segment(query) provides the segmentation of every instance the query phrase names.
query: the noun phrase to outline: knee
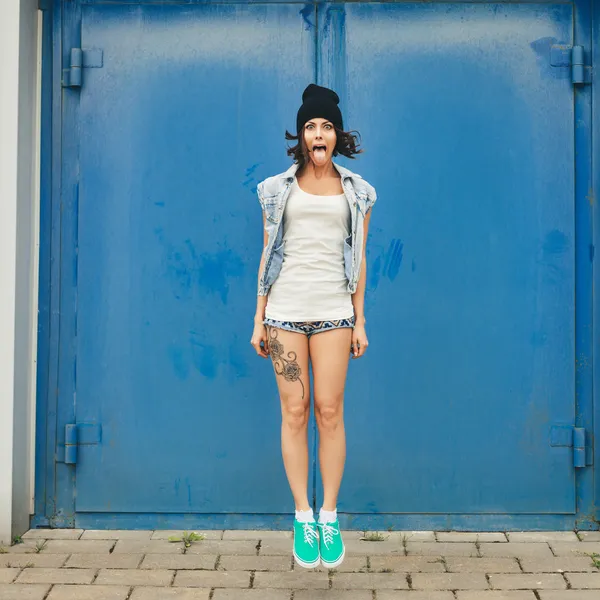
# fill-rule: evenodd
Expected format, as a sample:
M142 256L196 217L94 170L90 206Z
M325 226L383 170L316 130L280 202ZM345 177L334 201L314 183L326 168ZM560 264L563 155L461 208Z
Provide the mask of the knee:
M290 429L294 431L301 431L307 428L309 414L309 406L304 399L292 399L288 398L283 401L282 415L283 423Z
M320 430L327 432L333 432L339 427L343 420L343 396L318 400L315 401L315 417Z

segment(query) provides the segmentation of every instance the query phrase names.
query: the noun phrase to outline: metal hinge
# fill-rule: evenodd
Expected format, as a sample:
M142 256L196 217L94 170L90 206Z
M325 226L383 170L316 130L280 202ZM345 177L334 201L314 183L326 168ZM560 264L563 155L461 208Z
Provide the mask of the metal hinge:
M556 447L573 447L573 466L576 468L583 468L593 464L593 458L592 445L589 438L589 433L587 436L585 428L563 425L551 426L550 435L550 445Z
M103 64L103 51L99 49L90 49L72 48L70 52L70 67L63 69L62 84L63 87L80 88L82 84L82 72L83 68L102 68Z
M555 67L571 67L571 81L575 84L589 84L592 80L592 66L585 63L585 50L583 46L553 45L551 48L551 65Z
M76 464L78 456L78 446L85 445L96 445L100 443L101 439L101 425L89 423L80 423L76 424L65 424L65 439L64 448L59 445L56 458L57 462L63 462L67 464Z

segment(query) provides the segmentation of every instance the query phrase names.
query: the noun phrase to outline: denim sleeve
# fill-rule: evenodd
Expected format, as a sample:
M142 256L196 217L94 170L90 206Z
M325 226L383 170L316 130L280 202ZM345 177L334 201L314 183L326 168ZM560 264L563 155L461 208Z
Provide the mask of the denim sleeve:
M377 199L377 194L375 189L372 185L368 184L368 194L367 196L368 200L367 209L367 213L369 212L375 203Z

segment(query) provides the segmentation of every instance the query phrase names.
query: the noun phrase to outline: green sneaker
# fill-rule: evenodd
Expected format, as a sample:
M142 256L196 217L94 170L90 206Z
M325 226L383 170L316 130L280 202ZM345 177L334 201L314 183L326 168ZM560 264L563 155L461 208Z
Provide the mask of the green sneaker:
M345 548L339 527L339 521L337 518L334 522L326 523L316 523L320 530L320 547L321 563L325 568L332 569L338 566L343 562L345 555Z
M293 552L296 562L301 566L305 568L312 568L316 567L320 564L319 543L319 534L317 529L317 525L315 521L304 523L294 519L294 537Z

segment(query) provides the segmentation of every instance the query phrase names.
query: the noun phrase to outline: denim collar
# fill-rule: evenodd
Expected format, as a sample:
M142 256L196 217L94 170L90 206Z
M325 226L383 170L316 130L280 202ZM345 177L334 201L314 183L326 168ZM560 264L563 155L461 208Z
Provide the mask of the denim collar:
M339 173L342 179L343 180L355 177L360 177L360 176L345 168L332 161L333 165ZM296 162L289 169L282 174L282 177L288 180L288 181L292 181L294 178L299 166Z

